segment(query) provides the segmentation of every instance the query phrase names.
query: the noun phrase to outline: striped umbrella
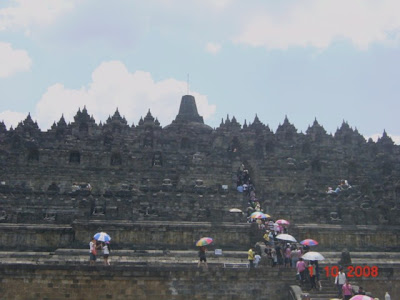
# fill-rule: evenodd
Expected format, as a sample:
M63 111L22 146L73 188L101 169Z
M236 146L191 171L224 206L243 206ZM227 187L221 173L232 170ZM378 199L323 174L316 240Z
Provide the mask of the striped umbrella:
M105 242L110 242L111 240L111 238L107 233L103 232L99 232L94 235L94 239L98 241Z
M196 246L205 246L211 244L213 241L213 239L209 237L204 237L202 238L196 242Z
M249 216L253 219L264 219L269 218L271 217L267 214L265 214L261 212L258 211L253 213Z
M309 246L313 246L318 245L318 242L312 239L306 239L302 241L301 240L300 244Z

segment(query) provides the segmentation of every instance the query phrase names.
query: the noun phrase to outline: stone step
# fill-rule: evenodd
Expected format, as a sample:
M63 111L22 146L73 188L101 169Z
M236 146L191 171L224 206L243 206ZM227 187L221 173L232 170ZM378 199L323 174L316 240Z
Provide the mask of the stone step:
M156 261L154 260L173 261L179 260L184 261L197 260L197 250L173 250L169 251L155 250L111 250L111 256L114 260L138 259ZM53 257L57 257L61 260L73 260L79 257L87 257L89 253L87 249L58 249L54 252L30 252L26 251L22 252L14 251L0 251L0 260L11 259L21 259L26 258L32 260L45 260ZM387 265L400 264L400 253L382 252L351 252L352 265ZM247 251L222 251L222 255L216 255L211 249L207 254L207 260L221 262L225 261L240 262L247 262ZM320 272L321 276L325 276L325 266L336 265L340 257L340 253L336 252L320 252L326 259L320 263ZM102 255L100 250L99 256ZM262 259L266 259L264 255Z

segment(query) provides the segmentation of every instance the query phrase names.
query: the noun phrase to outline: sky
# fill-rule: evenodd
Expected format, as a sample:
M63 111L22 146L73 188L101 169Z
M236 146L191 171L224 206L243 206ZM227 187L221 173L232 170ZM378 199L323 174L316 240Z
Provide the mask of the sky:
M103 122L118 109L131 126L150 110L163 126L170 124L178 112L181 97L187 93L195 96L199 112L209 126L218 127L222 119L235 116L239 123L252 122L256 115L275 132L286 116L299 132L305 132L315 119L330 133L334 134L344 121L367 138L377 139L385 131L400 145L400 1L394 0L150 0L143 1L128 0L0 0L0 118L8 127L14 127L30 113L44 132L63 115L67 122L71 122L78 109L85 107L98 123Z

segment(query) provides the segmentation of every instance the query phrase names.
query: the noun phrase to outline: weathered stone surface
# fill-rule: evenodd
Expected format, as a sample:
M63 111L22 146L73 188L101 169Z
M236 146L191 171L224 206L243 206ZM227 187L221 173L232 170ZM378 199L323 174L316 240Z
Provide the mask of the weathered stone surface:
M194 228L198 225L199 233L214 233L225 247L234 247L231 229L240 224L249 227L245 222L245 216L228 213L230 208L237 207L246 212L249 196L236 192L237 174L243 163L256 188L256 195L264 211L276 218L288 219L299 236L307 232L328 247L349 247L350 251L367 247L396 251L400 245L398 240L400 185L400 149L385 132L377 142L366 141L362 135L344 122L334 135L328 134L316 120L304 133L299 133L286 117L274 133L256 117L252 123L239 124L235 117L227 117L216 130L206 125L197 110L194 98L187 95L182 98L181 108L176 118L170 125L163 127L150 112L135 125L130 126L118 110L103 124L97 124L86 108L78 111L73 122L67 124L63 117L46 132L41 131L30 115L13 130L0 125L0 223L5 224L39 224L32 227L36 241L28 241L23 227L16 226L8 232L4 231L4 246L21 248L27 245L17 244L19 233L31 247L59 247L73 235L75 243L86 241L96 228L92 225L101 222L102 229L112 231L118 244L124 247L129 243L152 248L170 247L176 239L185 248L194 241ZM49 240L39 240L48 233L39 231L40 224L45 224L50 230L54 224L74 228L64 234L57 243L54 232ZM169 222L193 222L199 224L184 226L164 226L165 231L158 231L153 227ZM343 185L340 193L326 194L328 185L334 188L346 179L352 186ZM238 232L242 241L237 247L247 247L255 241L245 237L245 230ZM320 231L301 225L310 223L323 225ZM144 221L155 223L131 227L120 224L139 224ZM235 225L223 227L225 221ZM344 226L330 229L329 225Z
M142 299L251 299L288 300L288 286L295 284L294 275L294 270L282 268L237 269L209 268L206 272L193 267L171 266L167 268L136 265L132 266L119 266L105 267L101 266L91 267L87 265L37 265L3 264L0 267L0 287L3 299L125 299L129 298ZM400 273L397 267L380 267L378 276L373 278L360 277L352 280L354 285L361 285L375 296L382 298L384 291L390 291L390 295L397 295L400 291Z

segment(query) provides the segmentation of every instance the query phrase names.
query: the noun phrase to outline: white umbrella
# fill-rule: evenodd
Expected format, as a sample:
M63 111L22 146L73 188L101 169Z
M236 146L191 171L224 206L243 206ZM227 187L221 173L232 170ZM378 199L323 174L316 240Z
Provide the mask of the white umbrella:
M301 257L305 260L324 260L325 258L318 252L311 251L306 253Z
M286 234L280 234L276 236L276 238L281 240L293 242L297 242L297 241L292 235Z
M229 212L234 213L242 213L242 210L241 210L237 208L233 208L229 209Z

